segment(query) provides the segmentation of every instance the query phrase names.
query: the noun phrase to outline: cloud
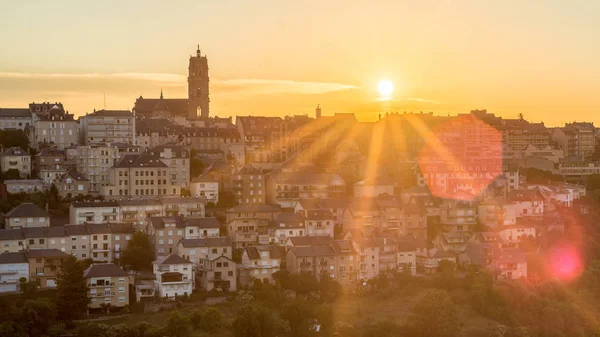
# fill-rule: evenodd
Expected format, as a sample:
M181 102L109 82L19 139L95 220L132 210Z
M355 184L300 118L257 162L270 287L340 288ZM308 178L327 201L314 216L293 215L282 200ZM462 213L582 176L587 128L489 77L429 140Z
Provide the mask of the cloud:
M167 83L171 82L176 83L185 82L185 78L183 75L166 73L115 73L109 74L87 73L72 74L68 73L24 73L0 72L0 79L75 79L73 80L82 79L126 79L141 80Z
M438 104L440 104L440 102L436 100L427 99L419 98L401 98L400 101L407 101L423 103Z

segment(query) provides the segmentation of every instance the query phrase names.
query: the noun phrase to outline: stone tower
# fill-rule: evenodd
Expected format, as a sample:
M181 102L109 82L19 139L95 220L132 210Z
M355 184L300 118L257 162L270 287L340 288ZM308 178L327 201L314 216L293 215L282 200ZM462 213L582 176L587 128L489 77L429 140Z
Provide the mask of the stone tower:
M198 45L196 56L191 56L189 62L188 89L188 119L196 119L199 115L203 118L209 118L209 81L208 64L206 55L202 56Z

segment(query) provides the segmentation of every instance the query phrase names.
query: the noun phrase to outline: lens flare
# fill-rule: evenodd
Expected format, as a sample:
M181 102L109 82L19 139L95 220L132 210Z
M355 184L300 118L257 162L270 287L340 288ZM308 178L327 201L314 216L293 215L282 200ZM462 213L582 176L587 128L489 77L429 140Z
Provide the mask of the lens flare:
M574 246L566 245L553 249L548 255L548 262L550 271L553 276L564 281L571 281L578 277L582 272L582 259L578 250Z

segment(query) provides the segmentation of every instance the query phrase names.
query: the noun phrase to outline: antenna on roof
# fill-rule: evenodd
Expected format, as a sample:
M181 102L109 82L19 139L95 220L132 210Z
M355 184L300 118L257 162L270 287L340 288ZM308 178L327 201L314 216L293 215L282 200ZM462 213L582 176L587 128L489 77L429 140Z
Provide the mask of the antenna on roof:
M104 110L106 110L106 95L104 92Z

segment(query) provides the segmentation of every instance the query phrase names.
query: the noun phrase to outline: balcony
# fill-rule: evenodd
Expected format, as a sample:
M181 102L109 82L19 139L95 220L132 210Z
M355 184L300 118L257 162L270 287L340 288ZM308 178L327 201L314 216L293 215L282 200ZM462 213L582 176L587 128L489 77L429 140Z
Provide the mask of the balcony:
M115 285L115 283L111 282L109 283L103 283L89 284L89 287L93 288L102 287L110 287Z

